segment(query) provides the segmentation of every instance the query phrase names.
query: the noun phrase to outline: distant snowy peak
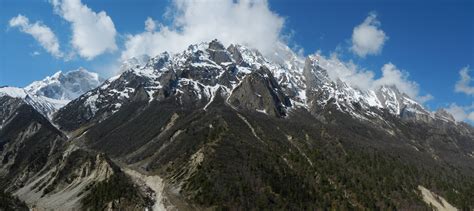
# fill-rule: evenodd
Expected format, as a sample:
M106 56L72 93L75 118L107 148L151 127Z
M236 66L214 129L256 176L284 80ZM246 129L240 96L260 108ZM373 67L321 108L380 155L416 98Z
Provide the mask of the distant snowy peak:
M83 68L79 68L79 69L63 73L60 71L51 76L49 76L44 79L40 81L36 81L29 85L24 88L29 93L40 96L44 96L48 98L59 100L64 100L69 101L74 99L86 92L99 86L103 81L97 73L89 72Z
M46 117L50 118L52 114L67 103L66 101L53 99L29 93L23 88L11 87L0 87L0 98L6 96L14 98L22 99L26 103L30 105Z
M3 86L5 87L0 87L0 97L5 96L9 96L13 98L19 98L23 99L24 98L28 95L24 89L15 87Z
M24 88L12 87L0 87L0 97L7 96L24 100L28 104L35 108L35 109L46 117L51 118L52 114L68 103L86 92L99 86L102 82L98 74L90 72L82 68L64 73L60 71L40 81L36 81L32 83Z

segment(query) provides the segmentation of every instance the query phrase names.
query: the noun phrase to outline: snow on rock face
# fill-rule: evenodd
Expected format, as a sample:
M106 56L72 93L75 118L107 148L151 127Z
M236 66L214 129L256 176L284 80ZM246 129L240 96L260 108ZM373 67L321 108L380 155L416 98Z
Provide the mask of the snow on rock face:
M454 116L450 114L450 113L443 109L439 109L435 112L435 116L439 119L449 122L455 122Z
M217 40L189 46L185 51L172 55L166 52L152 58L145 62L141 59L133 58L125 61L121 69L121 74L106 81L98 88L82 96L80 100L84 101L84 106L88 107L93 116L99 110L108 105L114 105L114 108L107 108L115 112L127 101L139 85L146 91L150 101L164 95L177 94L181 100L192 102L207 102L202 106L207 107L215 96L216 91L221 87L223 94L229 95L231 90L235 88L244 77L259 68L264 66L268 68L285 94L292 96L298 102L305 101L304 91L305 84L302 74L302 61L293 51L283 44L279 44L280 51L274 57L279 59L279 63L268 60L256 50L240 45L232 45L226 48Z
M357 118L364 116L376 117L380 119L383 117L373 112L374 109L381 111L386 110L390 114L403 119L419 121L430 122L435 119L439 119L439 114L438 116L424 108L421 104L412 99L405 94L400 92L395 86L382 86L376 90L370 89L361 89L350 85L335 76L331 76L326 72L332 68L341 68L342 63L339 63L322 58L318 54L310 57L306 61L304 73L307 85L307 94L312 95L307 102L311 108L313 103L324 107L331 104L335 105L337 109L343 112L348 113ZM315 91L320 94L315 95Z
M391 114L399 117L422 116L426 118L431 118L435 116L418 103L393 87L384 86L377 90L364 90L351 86L340 79L331 77L326 70L333 68L339 68L343 63L332 63L328 60L317 56L309 56L305 62L301 57L297 55L287 46L278 42L274 54L265 56L255 50L242 45L233 44L225 49L217 40L210 43L204 43L190 46L184 53L172 55L175 69L184 66L191 61L192 71L202 75L204 71L214 71L218 73L205 76L212 78L220 77L226 70L226 66L235 66L233 86L225 86L232 91L241 80L247 75L264 66L268 68L283 91L296 106L310 107L308 103L315 103L323 106L334 103L338 109L359 118L361 115L376 116L370 109L385 109ZM313 90L319 90L322 95L310 96ZM304 71L313 67L313 71L306 72ZM215 52L220 52L216 60ZM206 85L205 81L198 79L202 83ZM207 85L216 85L212 83Z
M414 100L410 98L405 94L400 92L395 86L382 86L376 92L376 94L385 109L386 109L393 115L398 116L404 119L418 120L421 121L428 122L435 118L440 119L432 113L427 110L420 104Z
M370 108L377 108L381 107L379 100L375 96L374 91L363 91L352 87L339 79L335 81L331 79L326 69L322 68L319 58L316 56L311 56L306 59L303 73L305 77L307 90L306 89L307 100L307 104L310 109L315 110L323 109L324 107L334 105L336 109L342 112L347 113L357 118L365 119L363 115L368 114L372 115L372 113L368 112ZM359 112L361 109L365 111L364 113Z
M303 74L304 59L298 56L287 46L281 43L277 43L275 52L266 59L261 53L254 49L250 49L241 45L230 45L228 48L237 64L242 67L238 69L246 70L245 66L253 70L258 69L262 66L267 67L271 72L283 90L285 94L292 98L297 102L302 103L304 99L298 98L300 91L306 89ZM252 71L246 71L246 74L250 73Z
M7 95L14 98L19 98L23 99L24 98L28 95L24 89L15 87L1 87L0 90L0 96L4 96Z
M165 52L151 59L146 63L142 65L138 65L125 70L118 75L110 78L98 87L87 92L71 102L58 112L54 120L60 124L64 124L69 121L71 113L74 113L76 121L86 122L99 116L104 118L118 111L123 105L135 100L150 101L154 98L154 94L165 89L161 83L161 77L167 78L167 73L170 69L170 56ZM165 81L171 81L172 77Z
M382 105L391 113L395 115L396 115L400 114L401 110L401 104L400 94L399 94L397 89L394 89L394 87L390 87L382 86L377 92L378 97L381 101Z
M21 99L26 103L30 105L46 117L50 118L52 114L67 103L67 102L60 100L53 99L42 96L35 95L27 92L25 89L14 87L2 87L0 90L0 97L5 96Z
M33 94L47 97L52 99L63 100L72 100L78 97L84 93L99 86L102 82L102 80L97 73L88 72L88 71L80 67L79 69L68 72L64 74L60 71L51 76L46 77L43 81L36 81L29 85L24 88L29 93Z

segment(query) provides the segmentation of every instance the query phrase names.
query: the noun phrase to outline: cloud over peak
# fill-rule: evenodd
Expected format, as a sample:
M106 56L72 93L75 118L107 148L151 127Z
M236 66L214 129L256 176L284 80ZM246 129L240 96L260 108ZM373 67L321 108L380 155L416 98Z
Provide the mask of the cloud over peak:
M388 63L383 65L381 69L382 73L382 77L374 81L374 85L375 87L379 87L385 85L391 85L395 86L402 92L406 94L411 97L417 97L419 91L419 87L417 83L412 81L408 80L409 75L408 72L398 69L395 65L391 63Z
M378 21L376 13L372 12L364 21L364 22L357 26L353 29L352 40L352 45L350 49L351 51L360 57L364 57L368 55L376 55L380 53L386 40L388 40L388 38L383 30L380 29L381 23Z
M146 21L146 30L141 33L133 35L128 35L125 45L125 49L122 53L122 59L124 59L145 54L153 56L164 51L177 52L183 50L191 44L218 39L226 45L233 43L238 43L245 44L258 49L264 53L269 53L273 48L276 42L280 41L281 37L281 33L284 23L284 19L269 9L268 4L266 0L225 0L217 2L210 0L173 0L172 4L167 13L172 20L172 24L168 26L160 25L148 19Z
M354 87L356 87L362 90L367 90L369 89L376 90L383 86L395 86L398 90L421 103L424 103L434 98L430 94L422 96L420 94L419 84L409 79L409 73L400 69L391 63L384 64L381 69L381 76L377 78L375 72L370 70L362 69L352 62L345 62L340 60L336 54L332 54L329 58L317 54L319 60L327 70L330 77L334 80L340 79L345 82Z
M80 56L88 59L92 59L97 56L106 52L111 52L117 50L117 46L115 41L115 37L117 33L112 19L103 11L97 13L93 11L79 0L50 0L57 14L67 21L71 23L72 33L72 38L71 43L78 52Z
M61 57L64 55L60 50L60 46L57 37L49 27L45 25L40 22L30 23L29 19L23 15L19 14L19 15L9 20L9 27L17 27L21 31L32 36L44 49L52 55L56 57Z
M455 92L458 92L474 96L474 85L470 85L470 84L473 80L471 76L469 74L470 71L469 66L467 66L463 68L459 71L460 78L459 81L456 82L455 87Z

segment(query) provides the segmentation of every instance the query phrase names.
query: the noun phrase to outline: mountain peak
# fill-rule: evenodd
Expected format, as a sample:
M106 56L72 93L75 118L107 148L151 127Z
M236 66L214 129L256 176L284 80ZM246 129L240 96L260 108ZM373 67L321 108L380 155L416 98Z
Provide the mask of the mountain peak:
M65 73L59 71L52 75L40 81L36 81L32 83L24 88L12 87L5 86L0 88L0 97L7 96L21 99L26 103L30 105L40 113L46 117L51 118L52 114L71 101L88 91L95 88L101 84L103 80L102 80L97 73L90 72L83 68L79 68Z
M61 100L72 100L78 97L85 92L98 86L102 83L102 80L97 73L90 72L85 69L81 67L81 68L64 73L61 71L56 72L54 75L46 77L46 78L40 81L36 81L25 87L25 90L29 93L33 94L47 97L52 99Z
M51 79L58 79L63 76L63 74L61 70L58 71L54 74L50 76L47 76L46 79L50 78Z
M224 46L219 40L216 39L212 40L209 44L209 49L214 50L225 50L225 47Z

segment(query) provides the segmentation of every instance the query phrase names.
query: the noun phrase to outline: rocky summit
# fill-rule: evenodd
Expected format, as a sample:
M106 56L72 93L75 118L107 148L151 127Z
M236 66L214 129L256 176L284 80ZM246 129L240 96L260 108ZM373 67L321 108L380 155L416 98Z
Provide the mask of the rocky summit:
M261 210L381 210L474 209L474 127L457 121L445 110L431 111L393 86L382 86L372 89L360 89L328 74L338 64L316 54L303 59L282 43L277 43L273 56L265 56L256 50L240 44L224 46L218 39L190 46L180 53L165 52L153 57L132 58L122 63L118 75L103 81L96 75L81 69L73 73L59 73L24 88L0 87L0 188L7 191L0 198L2 206L18 209L60 210L65 209L103 210L107 209L130 210ZM66 103L50 105L54 98Z

